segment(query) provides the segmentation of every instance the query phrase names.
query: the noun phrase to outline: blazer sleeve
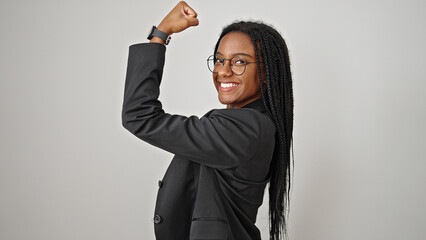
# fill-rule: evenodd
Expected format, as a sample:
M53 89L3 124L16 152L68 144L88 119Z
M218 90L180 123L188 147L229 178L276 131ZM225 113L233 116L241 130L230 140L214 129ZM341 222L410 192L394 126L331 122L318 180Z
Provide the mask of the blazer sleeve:
M262 128L263 114L253 109L228 109L212 110L201 118L194 116L187 117L165 113L159 100L159 88L162 77L165 58L165 46L157 43L143 43L129 46L128 64L125 83L124 98L122 113L122 124L126 129L139 138L151 144L184 158L201 164L220 169L236 167L254 156L257 150L258 143Z

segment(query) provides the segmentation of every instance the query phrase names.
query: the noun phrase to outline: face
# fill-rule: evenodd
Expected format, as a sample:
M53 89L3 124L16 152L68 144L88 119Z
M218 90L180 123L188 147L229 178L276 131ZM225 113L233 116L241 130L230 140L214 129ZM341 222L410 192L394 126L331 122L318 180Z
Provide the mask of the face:
M227 105L227 108L240 108L249 103L261 98L261 94L260 89L257 65L256 63L251 63L246 65L245 72L239 76L232 73L229 63L229 60L225 60L225 64L218 72L213 74L213 78L215 86L218 92L218 97L220 102ZM246 34L239 32L230 32L223 37L220 41L216 55L222 58L230 59L234 57L242 57L248 62L256 62L255 51L250 37Z

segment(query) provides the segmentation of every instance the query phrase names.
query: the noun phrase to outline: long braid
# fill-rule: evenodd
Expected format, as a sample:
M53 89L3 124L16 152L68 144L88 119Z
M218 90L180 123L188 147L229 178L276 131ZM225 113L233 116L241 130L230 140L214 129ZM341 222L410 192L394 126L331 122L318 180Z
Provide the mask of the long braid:
M289 195L291 184L291 164L292 166L290 150L294 161L294 154L292 146L293 140L293 94L292 81L288 51L285 41L277 31L272 27L260 22L240 21L232 24L224 28L216 44L214 53L216 53L218 48L219 43L223 36L230 32L241 32L250 36L254 47L258 69L259 81L263 102L276 127L276 143L270 168L269 195L269 204L270 240L277 240L288 237L287 228L287 222L290 199ZM266 80L266 87L262 84ZM262 68L261 61L264 63ZM264 72L260 71L263 67Z
M270 187L270 191L274 192L275 199L270 197L270 206L274 206L274 209L270 207L271 209L271 220L275 222L283 222L285 226L285 218L279 214L276 214L283 211L285 206L282 206L283 198L282 200L283 194L280 194L281 191L285 190L285 178L286 174L285 163L282 161L278 161L274 164L277 171L272 173L272 177ZM268 89L268 94L270 103L275 111L273 111L274 118L276 119L279 142L281 146L285 146L284 131L284 127L281 120L282 116L280 109L282 94L277 94L277 90L281 90L281 86L280 82L270 81L271 85ZM267 36L264 37L265 42L264 47L262 51L266 53L264 55L273 57L277 55L276 54L271 47L271 44ZM279 238L279 234L281 230L280 226L276 224L271 224L270 233L272 235L272 239ZM276 65L271 64L271 65L268 64L266 68L270 74L266 79L275 79L276 68L275 70ZM276 157L280 158L284 157L284 148L281 147L276 150L280 151L276 153ZM276 187L274 184L278 183ZM268 59L266 62L268 63Z

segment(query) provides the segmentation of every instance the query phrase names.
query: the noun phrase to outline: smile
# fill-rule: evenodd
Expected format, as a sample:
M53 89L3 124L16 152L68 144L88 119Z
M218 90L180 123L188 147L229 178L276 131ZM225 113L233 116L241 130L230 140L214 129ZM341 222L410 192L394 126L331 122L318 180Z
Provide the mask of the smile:
M239 85L241 84L238 83L220 83L220 90L223 91L230 91Z

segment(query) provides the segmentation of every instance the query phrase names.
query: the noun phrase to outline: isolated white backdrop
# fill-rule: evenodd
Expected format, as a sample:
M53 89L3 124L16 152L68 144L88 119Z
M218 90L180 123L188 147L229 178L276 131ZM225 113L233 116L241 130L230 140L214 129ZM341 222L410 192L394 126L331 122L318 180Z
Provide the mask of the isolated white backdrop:
M244 1L240 0L194 1L187 1L199 14L200 26L175 35L167 49L166 65L160 97L166 112L200 116L212 108L221 108L204 61L211 53L222 27L237 19L261 19L275 26L286 38L290 51L294 81L295 111L294 147L295 159L294 180L289 228L291 239L356 240L360 239L426 240L426 195L425 130L426 114L425 80L426 2L419 0L359 0L355 1L327 0ZM162 176L172 156L137 139L121 127L121 108L129 45L146 41L146 36L151 26L158 23L178 1L47 1L4 1L0 1L0 133L0 240L154 239L152 219L158 181ZM257 223L264 239L268 239L267 208L265 203L260 210Z

